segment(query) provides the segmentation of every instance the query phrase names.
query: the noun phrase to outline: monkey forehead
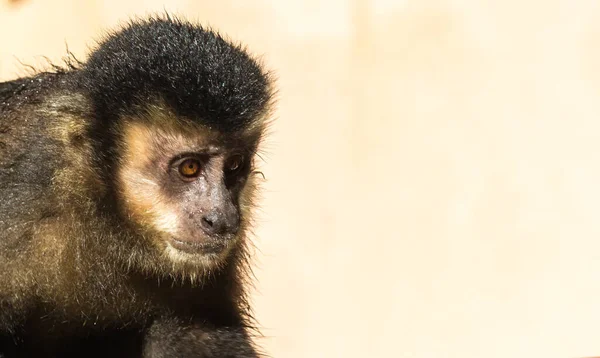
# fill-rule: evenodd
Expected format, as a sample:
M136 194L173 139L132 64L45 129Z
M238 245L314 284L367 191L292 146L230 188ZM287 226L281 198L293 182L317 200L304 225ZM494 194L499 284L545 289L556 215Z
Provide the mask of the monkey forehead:
M134 121L125 123L122 127L121 145L124 149L125 156L133 156L142 159L138 156L154 156L157 152L166 155L182 152L192 152L213 147L218 138L218 134L207 128L180 128L162 125L155 125L145 122Z
M208 154L218 154L223 151L232 151L249 149L239 147L253 147L259 139L262 129L257 125L249 127L242 131L235 133L223 133L218 130L191 120L179 117L161 105L154 105L149 107L138 116L130 116L122 118L120 126L117 131L121 134L121 145L125 157L134 156L138 161L145 156L153 155L158 153L163 156L173 155L184 152L200 152Z

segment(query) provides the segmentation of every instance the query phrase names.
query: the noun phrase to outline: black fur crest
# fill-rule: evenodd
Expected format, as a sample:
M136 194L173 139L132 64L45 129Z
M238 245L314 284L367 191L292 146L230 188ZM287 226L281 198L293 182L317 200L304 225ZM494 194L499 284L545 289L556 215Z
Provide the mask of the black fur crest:
M232 45L215 32L177 19L156 17L131 23L119 32L112 34L94 51L79 73L80 84L90 93L96 114L104 120L111 120L130 111L138 104L146 103L155 98L161 98L179 115L195 120L224 132L236 131L246 126L268 105L270 94L267 74L263 73L258 63L253 59L238 45Z

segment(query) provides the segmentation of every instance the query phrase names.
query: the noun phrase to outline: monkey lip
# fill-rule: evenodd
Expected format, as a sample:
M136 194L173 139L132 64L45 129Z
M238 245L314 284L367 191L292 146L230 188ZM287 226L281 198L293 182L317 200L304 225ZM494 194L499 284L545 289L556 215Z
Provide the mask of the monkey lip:
M227 241L217 240L211 240L207 242L191 241L183 240L172 238L169 243L175 248L184 252L195 254L218 254L222 252L226 249L228 245Z

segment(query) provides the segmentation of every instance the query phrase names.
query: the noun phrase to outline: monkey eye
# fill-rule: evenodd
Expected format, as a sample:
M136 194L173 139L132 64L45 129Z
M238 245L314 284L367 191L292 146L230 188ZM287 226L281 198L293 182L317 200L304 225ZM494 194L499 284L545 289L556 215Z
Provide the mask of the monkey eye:
M191 179L195 178L199 175L200 171L200 163L198 160L194 159L185 159L179 166L179 172L184 179Z
M234 155L228 159L225 165L225 170L230 173L234 173L240 170L244 163L244 156L239 154L235 154L237 155Z

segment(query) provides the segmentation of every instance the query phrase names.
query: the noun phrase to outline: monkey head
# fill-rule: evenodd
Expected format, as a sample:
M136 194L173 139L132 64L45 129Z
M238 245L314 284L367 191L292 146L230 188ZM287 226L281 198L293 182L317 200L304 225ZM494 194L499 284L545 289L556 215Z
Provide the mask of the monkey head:
M165 262L187 266L211 267L222 264L238 243L248 225L248 218L254 184L252 180L253 160L263 133L271 99L270 80L260 65L243 50L212 31L177 20L164 20L156 18L130 25L101 43L80 70L76 81L90 100L93 120L88 133L95 146L95 157L99 167L112 168L107 180L113 188L120 216L137 228L139 238L151 242L152 251Z

